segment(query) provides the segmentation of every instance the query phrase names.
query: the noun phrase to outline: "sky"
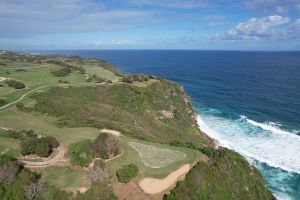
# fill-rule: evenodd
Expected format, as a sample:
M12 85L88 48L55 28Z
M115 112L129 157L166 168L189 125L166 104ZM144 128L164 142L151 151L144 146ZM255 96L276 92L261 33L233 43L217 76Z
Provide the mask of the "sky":
M50 50L95 49L189 49L212 50L272 50L276 51L287 50L300 50L300 0L0 0L0 49L15 50Z

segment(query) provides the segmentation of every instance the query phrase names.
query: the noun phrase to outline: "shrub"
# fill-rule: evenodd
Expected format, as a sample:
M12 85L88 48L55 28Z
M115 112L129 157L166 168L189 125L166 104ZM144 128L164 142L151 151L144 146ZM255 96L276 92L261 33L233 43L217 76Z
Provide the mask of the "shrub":
M88 166L91 162L93 158L92 152L92 141L87 139L70 145L68 153L69 153L71 161L72 164L84 167Z
M5 83L10 87L12 87L16 89L21 89L25 88L25 84L19 81L8 79L10 80L6 80Z
M108 159L114 157L118 155L120 151L120 145L116 138L113 135L105 133L102 133L95 139L94 144L93 150L94 156L99 157L103 159Z
M53 76L58 77L63 77L67 76L71 73L71 69L68 67L62 67L56 70L51 72Z
M17 69L14 71L19 72L27 72L27 69L19 68L21 69Z
M26 133L22 132L26 135L25 136L21 141L21 153L22 155L35 154L38 156L43 157L47 157L52 153L53 149L53 148L57 148L59 146L59 142L54 138L53 137L49 137L37 138L36 135L29 131L29 132Z
M7 155L3 155L1 156L0 157L0 183L8 183L14 180L16 176L17 176L21 169L21 166L17 160Z
M137 166L133 164L129 164L118 170L117 169L116 175L118 179L118 181L124 183L128 183L130 180L138 175L139 171Z
M7 103L5 99L0 99L0 106L2 106L6 104Z
M22 110L24 107L24 103L20 102L19 101L16 105L17 109Z
M37 142L36 138L26 138L22 140L21 143L21 154L24 155L34 154L36 149Z
M0 87L4 87L4 85L0 84Z

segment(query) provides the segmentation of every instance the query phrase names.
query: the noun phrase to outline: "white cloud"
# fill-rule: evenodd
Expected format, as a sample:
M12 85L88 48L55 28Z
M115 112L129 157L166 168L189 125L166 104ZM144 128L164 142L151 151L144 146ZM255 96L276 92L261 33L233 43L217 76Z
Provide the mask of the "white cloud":
M156 13L153 11L143 11L135 9L111 9L105 8L103 4L94 3L90 0L39 0L28 0L24 1L18 0L1 0L0 7L0 37L21 37L30 35L56 33L83 32L115 30L130 28L140 26L147 24L158 23L160 20L154 17Z
M251 39L258 40L263 38L270 39L277 36L281 34L282 30L277 28L281 26L281 25L286 24L290 21L289 18L276 15L272 16L269 16L261 18L253 18L245 22L242 22L238 24L233 28L227 32L226 38L230 40L236 40Z

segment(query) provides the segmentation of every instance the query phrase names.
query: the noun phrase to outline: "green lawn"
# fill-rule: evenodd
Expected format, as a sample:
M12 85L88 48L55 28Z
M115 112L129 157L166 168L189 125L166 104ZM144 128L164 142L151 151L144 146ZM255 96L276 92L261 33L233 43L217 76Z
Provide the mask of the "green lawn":
M171 172L175 170L184 164L188 163L192 163L199 158L201 154L197 151L192 150L190 149L175 147L167 145L160 144L133 139L128 138L121 135L120 139L124 153L124 155L117 158L111 161L108 161L107 163L109 170L111 176L115 177L115 173L117 169L121 168L121 167L132 163L138 166L141 175L144 176L156 177L159 178L167 176ZM151 146L155 148L162 148L167 149L174 152L175 151L184 153L187 156L183 159L169 164L169 165L162 167L158 169L149 167L144 164L143 160L135 149L134 149L127 143L134 142L142 144Z
M14 139L9 137L4 134L4 131L0 130L0 153L5 153L12 156L18 156L20 152L20 141L18 139Z
M57 166L53 166L51 167L43 168L38 170L46 180L49 184L60 188L77 188L77 189L81 187L89 187L89 184L84 170L72 168L73 167L65 167L67 166L61 167Z

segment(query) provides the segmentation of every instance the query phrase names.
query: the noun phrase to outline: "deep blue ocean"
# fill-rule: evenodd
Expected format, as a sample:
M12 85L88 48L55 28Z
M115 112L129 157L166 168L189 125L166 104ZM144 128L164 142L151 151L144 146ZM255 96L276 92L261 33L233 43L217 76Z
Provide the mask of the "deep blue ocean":
M104 50L99 51L91 50L89 51L64 51L48 52L99 58L103 59L127 73L139 73L152 74L163 77L183 85L186 91L191 97L194 106L199 113L198 120L201 129L216 141L217 145L228 147L242 154L262 172L268 186L278 199L300 199L300 52L250 52L228 51L191 51L169 50Z

